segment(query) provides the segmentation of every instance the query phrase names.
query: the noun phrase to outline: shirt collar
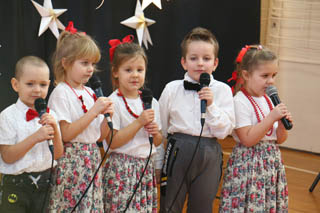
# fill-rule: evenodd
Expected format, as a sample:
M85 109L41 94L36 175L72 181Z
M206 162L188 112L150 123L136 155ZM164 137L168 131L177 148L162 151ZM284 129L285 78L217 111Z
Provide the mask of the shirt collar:
M25 104L22 102L20 98L19 97L16 103L16 107L19 108L17 109L23 112L24 113L28 112L26 111L31 107L29 107Z
M184 76L184 80L194 83L200 83L196 81L191 78L188 74L188 72L186 72ZM212 86L214 81L213 75L211 73L210 76L210 82L209 86Z

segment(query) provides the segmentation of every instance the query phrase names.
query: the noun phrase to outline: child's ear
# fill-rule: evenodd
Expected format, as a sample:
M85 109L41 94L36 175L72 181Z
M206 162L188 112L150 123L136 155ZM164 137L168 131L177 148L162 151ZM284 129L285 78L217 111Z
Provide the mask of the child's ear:
M246 82L248 80L250 73L246 70L242 70L241 73L242 77Z
M219 59L217 57L214 62L214 66L213 73L215 71L219 63Z
M19 87L18 83L19 83L17 79L16 78L12 78L11 81L11 85L15 92L19 92Z
M184 70L187 70L186 63L186 61L184 57L181 57L181 64Z
M61 61L61 64L64 69L65 70L66 70L68 66L66 60L66 59L64 56Z

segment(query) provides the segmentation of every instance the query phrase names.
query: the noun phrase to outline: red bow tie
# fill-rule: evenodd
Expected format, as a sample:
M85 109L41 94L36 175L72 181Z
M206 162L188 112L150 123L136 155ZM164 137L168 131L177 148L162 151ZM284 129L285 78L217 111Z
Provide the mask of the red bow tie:
M28 109L28 111L26 113L26 120L29 121L33 119L34 119L34 118L39 116L37 111L36 111L32 109ZM49 113L49 108L46 109L47 113Z

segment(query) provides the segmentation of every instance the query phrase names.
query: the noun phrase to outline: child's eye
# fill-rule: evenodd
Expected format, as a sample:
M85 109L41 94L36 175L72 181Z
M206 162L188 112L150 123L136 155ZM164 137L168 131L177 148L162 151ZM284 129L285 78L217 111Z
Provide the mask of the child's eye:
M33 86L33 83L29 82L25 84L28 86Z
M209 57L205 57L204 60L207 61L211 60L211 58Z
M41 87L46 87L48 85L45 83L40 84Z
M143 69L138 69L138 72L141 73L145 70Z
M192 61L196 60L196 57L190 57L191 62Z
M130 69L126 69L125 71L130 73L131 72L133 71Z

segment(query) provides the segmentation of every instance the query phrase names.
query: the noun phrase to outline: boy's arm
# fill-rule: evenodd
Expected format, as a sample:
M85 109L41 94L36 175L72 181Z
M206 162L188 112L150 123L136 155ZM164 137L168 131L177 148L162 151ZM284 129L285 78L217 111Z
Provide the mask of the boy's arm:
M213 136L222 139L231 134L232 131L235 126L235 120L234 105L232 93L231 89L226 85L226 86L222 85L225 86L218 91L222 94L217 94L213 93L213 103L209 106L207 107L206 122Z
M53 133L48 126L43 126L37 131L20 142L16 144L12 145L0 145L0 150L1 156L4 162L8 164L10 164L14 163L19 160L36 144L42 141L53 138L54 137L49 135Z

